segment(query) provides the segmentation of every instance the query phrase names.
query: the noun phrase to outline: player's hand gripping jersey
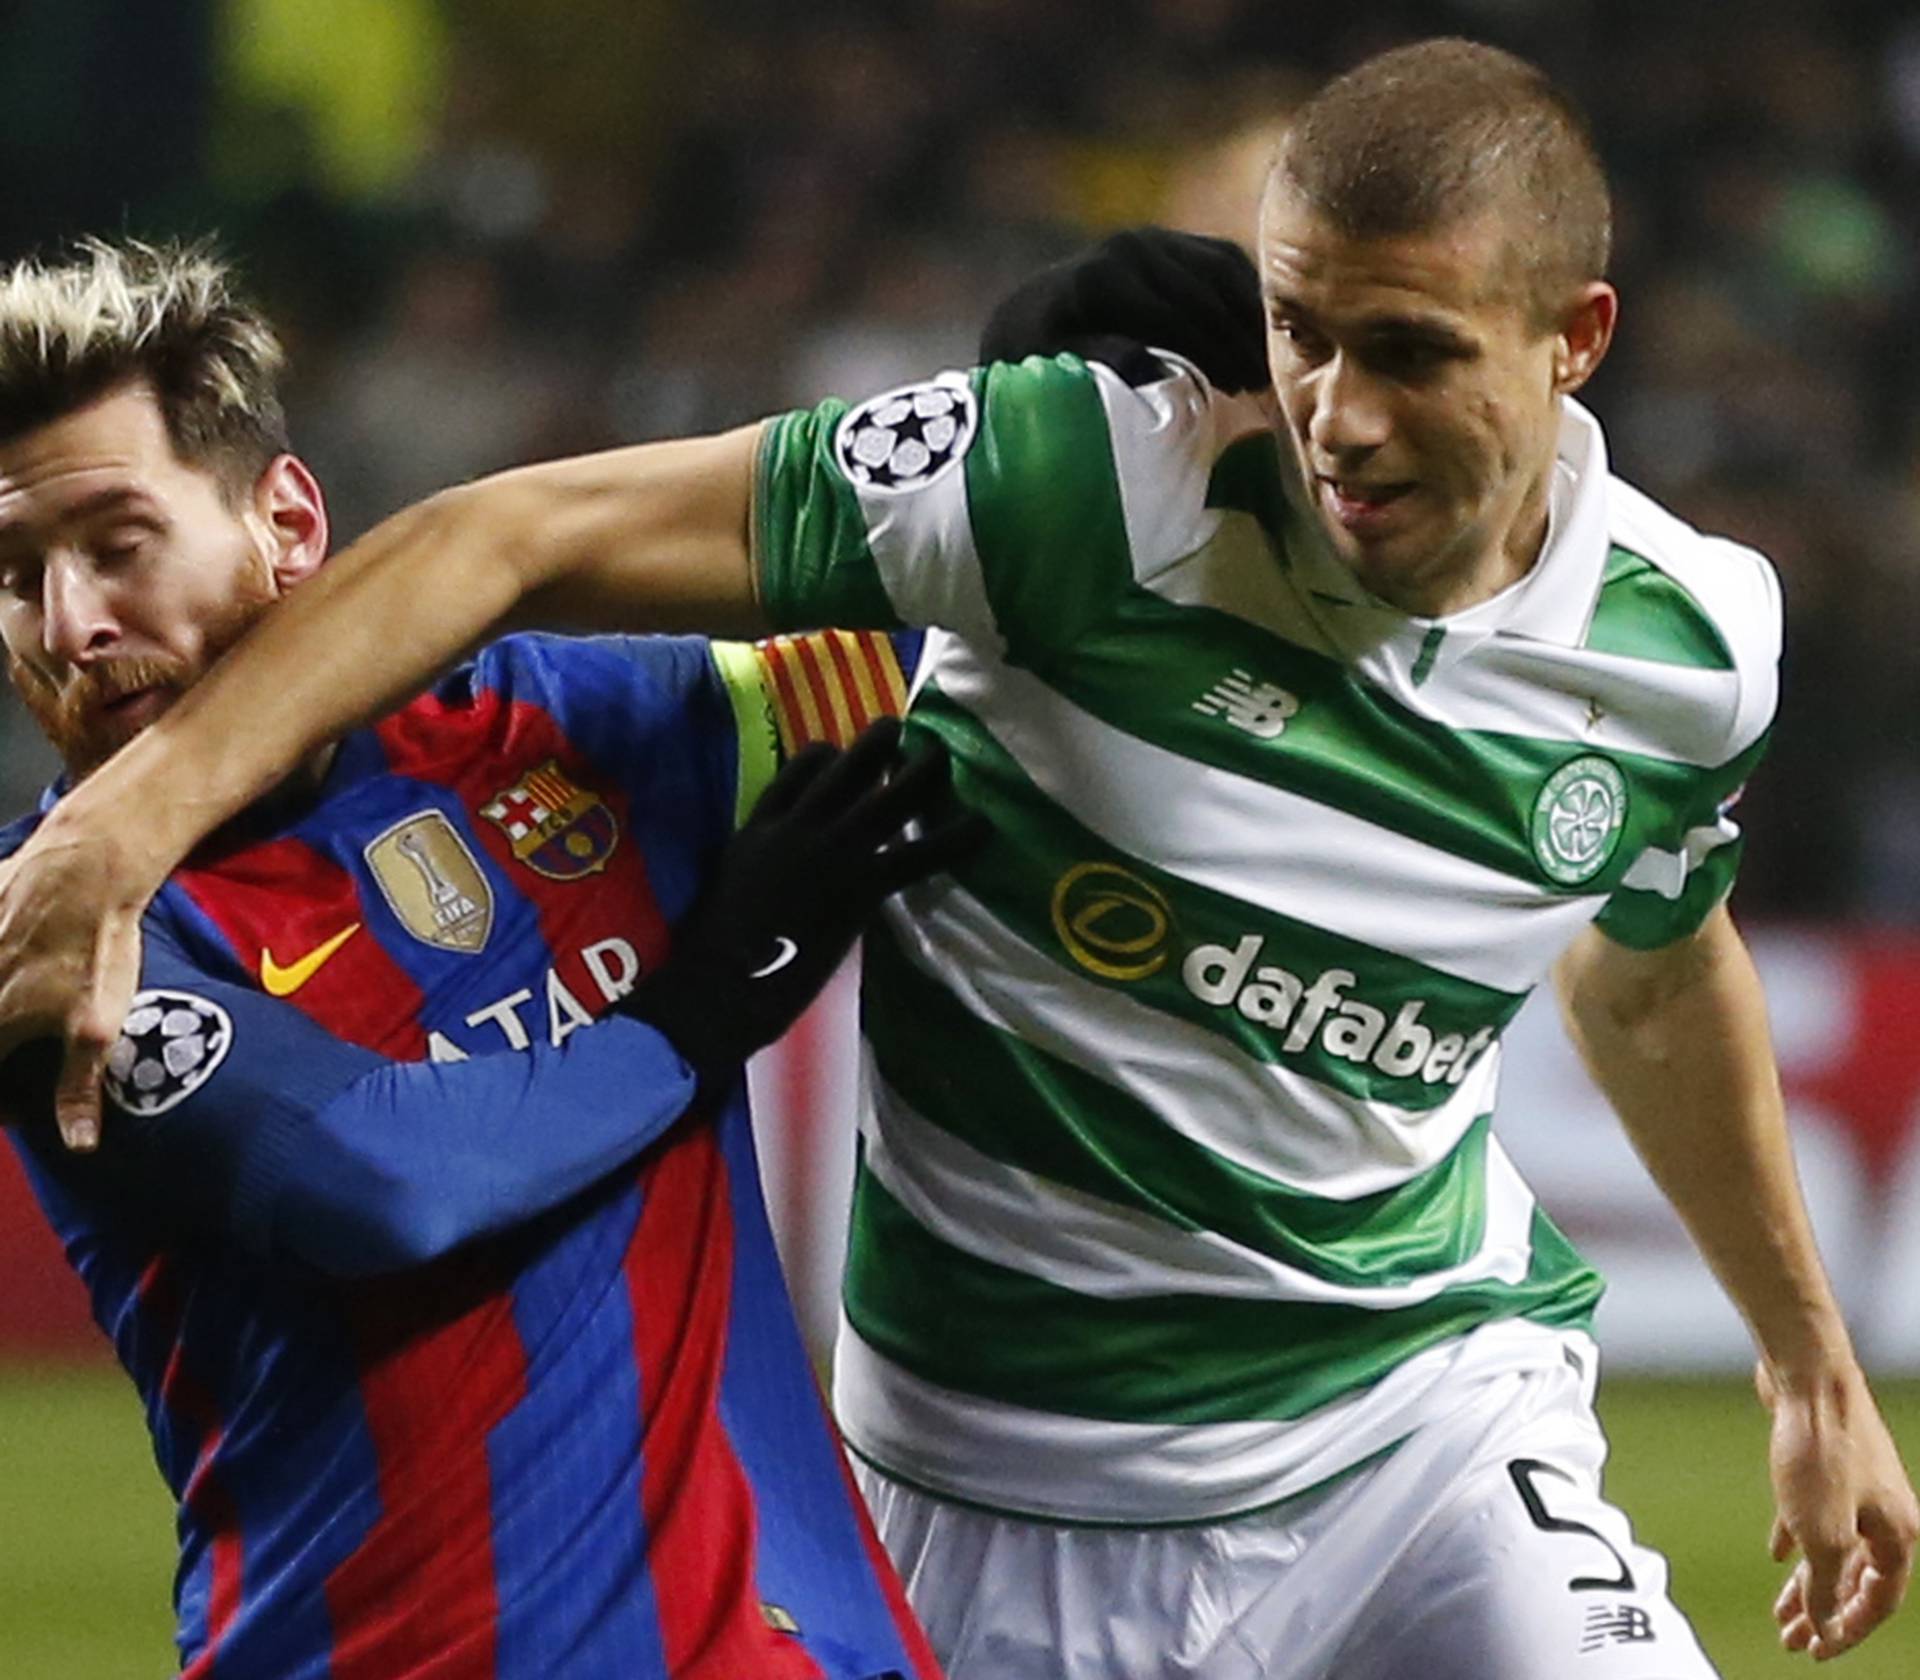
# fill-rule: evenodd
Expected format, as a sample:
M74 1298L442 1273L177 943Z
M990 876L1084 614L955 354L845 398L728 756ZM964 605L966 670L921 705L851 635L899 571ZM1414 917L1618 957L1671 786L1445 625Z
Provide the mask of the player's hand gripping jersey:
M145 1402L161 1468L180 1505L179 1638L187 1674L289 1680L614 1680L846 1680L936 1673L851 1491L788 1306L767 1227L739 1082L702 1096L673 1046L640 1020L601 1017L659 963L736 822L771 776L784 741L842 739L904 699L896 656L884 638L824 636L752 649L688 640L509 638L392 718L343 742L320 794L283 825L202 854L171 880L146 917L144 986L111 1062L108 1143L96 1159L66 1154L48 1126L13 1134L43 1202Z
M1757 758L1774 706L1780 603L1764 559L1685 526L1609 475L1598 423L1567 403L1545 554L1523 581L1445 621L1414 619L1365 594L1323 543L1257 404L1223 397L1182 364L1140 388L1065 355L947 376L866 403L793 414L769 427L756 483L756 569L775 624L936 625L909 723L948 742L960 795L991 818L998 838L937 895L903 895L867 942L866 1030L872 1065L835 1395L851 1445L899 1479L1005 1511L1124 1522L1209 1519L1285 1497L1402 1438L1441 1384L1539 1357L1555 1335L1578 1362L1600 1283L1547 1220L1490 1131L1501 1031L1583 924L1647 948L1692 931L1729 890L1740 845L1726 811Z

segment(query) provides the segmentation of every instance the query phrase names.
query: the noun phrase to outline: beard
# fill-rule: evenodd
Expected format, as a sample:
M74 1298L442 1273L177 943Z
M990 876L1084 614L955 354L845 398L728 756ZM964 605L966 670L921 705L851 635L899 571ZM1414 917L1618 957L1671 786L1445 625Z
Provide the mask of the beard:
M64 681L9 653L8 675L16 692L64 763L71 781L77 783L98 768L144 726L117 716L110 708L114 701L148 688L163 690L169 704L185 691L275 603L273 594L247 591L226 605L205 628L199 656L149 655L111 659L69 672Z

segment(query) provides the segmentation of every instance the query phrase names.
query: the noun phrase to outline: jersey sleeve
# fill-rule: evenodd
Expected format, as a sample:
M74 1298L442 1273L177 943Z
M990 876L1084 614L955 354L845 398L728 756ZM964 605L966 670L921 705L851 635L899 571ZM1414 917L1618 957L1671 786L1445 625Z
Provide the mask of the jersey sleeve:
M1617 942L1636 949L1653 949L1690 936L1731 893L1744 847L1743 833L1732 813L1766 751L1778 700L1778 667L1783 631L1780 586L1771 564L1755 551L1713 538L1678 572L1682 582L1709 613L1734 671L1720 762L1697 771L1684 796L1671 804L1661 832L1652 835L1602 909L1595 925Z
M262 1255L297 1259L336 1276L372 1275L426 1262L469 1240L501 1231L565 1202L647 1147L681 1116L694 1098L695 1078L663 1036L636 1020L612 1016L562 1044L447 1063L391 1061L331 1036L289 1005L205 973L149 928L145 984L110 1055L106 1085L110 1106L102 1153L119 1175L220 1223L242 1246Z
M1689 802L1677 808L1670 828L1639 854L1601 910L1596 925L1616 942L1637 949L1653 949L1690 936L1731 892L1744 846L1744 835L1732 814L1749 776L1763 758L1768 738L1764 736L1732 762L1700 777Z
M1213 527L1205 496L1227 405L1185 364L1171 363L1164 379L1136 389L1105 368L1065 355L938 376L849 408L836 401L775 419L763 434L755 481L754 562L763 606L775 626L941 627L1032 667L1063 650L1130 584L1196 549Z

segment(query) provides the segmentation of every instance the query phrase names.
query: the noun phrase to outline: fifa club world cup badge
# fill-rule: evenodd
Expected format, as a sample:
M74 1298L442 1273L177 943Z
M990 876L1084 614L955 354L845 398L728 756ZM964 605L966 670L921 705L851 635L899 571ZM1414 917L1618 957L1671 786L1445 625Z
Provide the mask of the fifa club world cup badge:
M1599 755L1585 755L1566 762L1547 779L1534 803L1531 825L1532 850L1547 877L1562 885L1579 885L1599 874L1615 853L1624 825L1629 801L1624 775L1612 761Z
M472 956L485 948L493 917L492 890L466 843L443 812L431 809L413 814L382 833L364 849L365 858L393 914L414 938L440 949Z
M597 794L574 783L551 758L482 806L480 814L506 832L516 859L539 874L560 881L574 880L605 869L616 845L619 831L614 813Z

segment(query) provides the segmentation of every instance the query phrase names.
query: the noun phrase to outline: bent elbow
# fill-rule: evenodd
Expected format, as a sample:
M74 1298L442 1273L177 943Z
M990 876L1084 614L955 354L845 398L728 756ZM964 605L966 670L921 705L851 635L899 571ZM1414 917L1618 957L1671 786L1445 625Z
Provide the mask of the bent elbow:
M448 1198L432 1185L380 1169L378 1164L359 1161L348 1172L337 1168L321 1182L312 1176L283 1198L275 1223L276 1245L327 1275L343 1279L365 1278L412 1269L443 1257L469 1235Z

